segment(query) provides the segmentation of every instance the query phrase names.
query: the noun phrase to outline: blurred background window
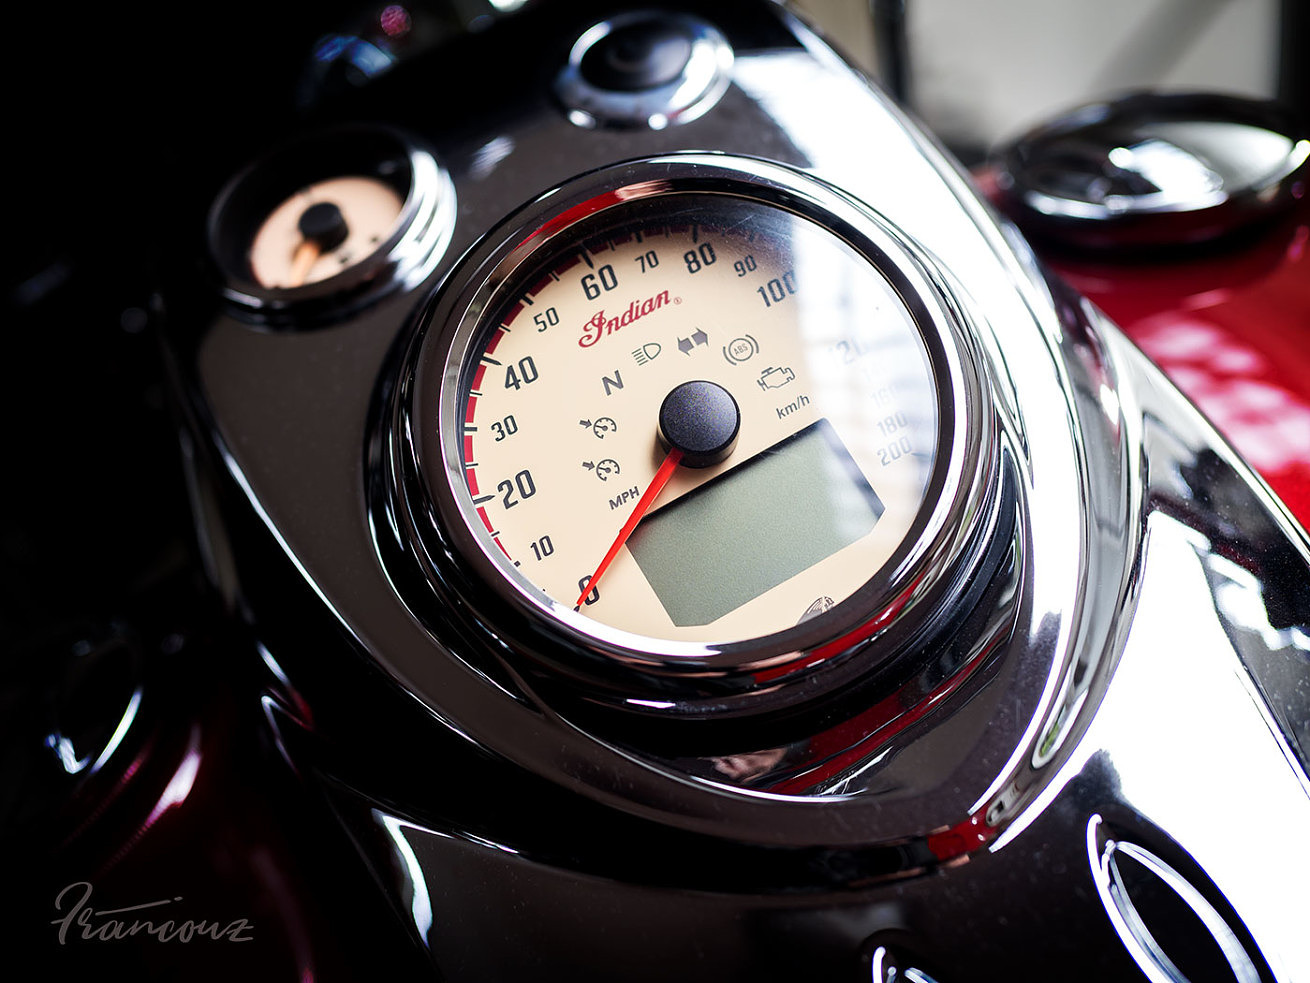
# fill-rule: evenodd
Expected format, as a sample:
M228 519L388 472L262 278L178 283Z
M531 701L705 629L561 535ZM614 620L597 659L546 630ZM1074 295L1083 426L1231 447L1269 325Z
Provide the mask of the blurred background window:
M1079 103L1145 87L1167 90L1203 90L1260 98L1283 97L1304 102L1304 70L1280 53L1290 44L1289 30L1304 40L1307 0L917 0L847 0L795 0L794 7L817 22L834 44L878 79L895 89L898 69L904 68L903 87L908 108L968 163L992 146ZM904 66L895 65L895 45L885 32L899 24L904 32ZM884 27L882 37L872 21Z

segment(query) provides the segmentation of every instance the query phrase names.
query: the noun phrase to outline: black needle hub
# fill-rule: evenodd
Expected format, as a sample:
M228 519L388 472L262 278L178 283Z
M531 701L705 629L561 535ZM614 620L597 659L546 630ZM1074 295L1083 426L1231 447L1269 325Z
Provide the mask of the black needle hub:
M721 462L732 452L738 437L740 426L740 410L735 400L727 390L712 382L700 380L684 383L674 388L664 399L658 415L659 436L664 445L682 451L681 464L689 467L702 468Z
M346 240L349 229L339 207L330 202L318 202L308 207L302 214L298 222L298 228L304 240L317 246L321 252L329 252Z

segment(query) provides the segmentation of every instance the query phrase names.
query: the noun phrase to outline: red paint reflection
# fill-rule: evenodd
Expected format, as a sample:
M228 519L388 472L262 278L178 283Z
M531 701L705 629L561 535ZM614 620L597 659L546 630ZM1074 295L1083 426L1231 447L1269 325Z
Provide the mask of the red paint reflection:
M1310 199L1305 199L1291 218L1266 230L1261 237L1169 262L1148 258L1110 263L1066 256L1047 256L1049 266L1097 305L1166 372L1250 464L1257 469L1305 528L1310 529L1310 247Z

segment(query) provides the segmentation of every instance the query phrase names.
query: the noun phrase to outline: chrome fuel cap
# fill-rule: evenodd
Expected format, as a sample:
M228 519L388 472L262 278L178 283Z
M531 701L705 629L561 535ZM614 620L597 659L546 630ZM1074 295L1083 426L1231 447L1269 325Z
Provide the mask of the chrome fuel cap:
M1174 246L1214 240L1281 212L1304 193L1310 144L1304 125L1279 103L1223 95L1135 93L1116 100L1085 105L1023 134L993 157L1002 206L1027 233L1076 246L1098 248Z

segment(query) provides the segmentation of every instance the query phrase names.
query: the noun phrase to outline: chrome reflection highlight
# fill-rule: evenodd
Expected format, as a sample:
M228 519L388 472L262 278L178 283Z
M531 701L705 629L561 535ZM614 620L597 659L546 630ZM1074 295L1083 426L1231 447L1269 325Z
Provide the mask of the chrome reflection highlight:
M404 831L414 827L395 817L373 810L373 817L386 831L395 849L395 854L401 865L407 891L410 916L421 940L426 944L433 924L432 906L423 869Z
M1095 815L1088 821L1087 832L1088 853L1100 898L1123 943L1142 970L1153 983L1188 983L1187 979L1160 946L1134 903L1119 866L1120 855L1134 860L1180 897L1202 923L1218 945L1238 983L1259 983L1260 975L1238 939L1218 912L1184 877L1150 851L1138 845L1105 837L1102 846L1101 816Z
M137 717L142 697L142 690L139 685L134 690L113 733L93 761L89 753L81 758L71 739L57 730L50 733L46 738L46 746L53 751L67 773L71 775L78 774L91 765L88 774L95 774L101 769L122 743Z
M936 979L916 967L900 967L895 959L885 946L880 946L874 951L871 961L871 983L937 983Z
M189 733L188 745L181 761L150 814L141 826L143 830L149 828L170 809L183 804L191 792L198 774L202 759L200 747L201 743L201 733L198 726L193 726Z

